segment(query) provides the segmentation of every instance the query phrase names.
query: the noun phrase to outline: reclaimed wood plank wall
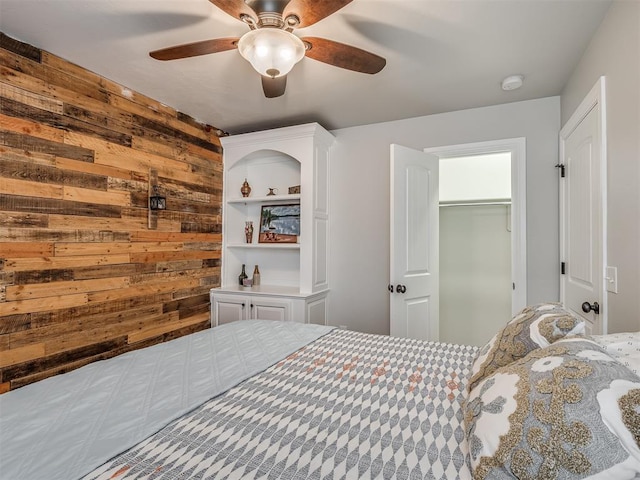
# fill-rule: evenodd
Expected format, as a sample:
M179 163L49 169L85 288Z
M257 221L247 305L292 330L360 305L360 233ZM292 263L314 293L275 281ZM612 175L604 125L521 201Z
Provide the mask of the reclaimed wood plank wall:
M220 284L222 151L215 128L200 124L186 115L37 48L17 41L0 32L0 393L134 349L144 347L209 327L209 289ZM148 229L148 198L150 169L157 171L159 187L167 200L167 209L157 214L157 230Z

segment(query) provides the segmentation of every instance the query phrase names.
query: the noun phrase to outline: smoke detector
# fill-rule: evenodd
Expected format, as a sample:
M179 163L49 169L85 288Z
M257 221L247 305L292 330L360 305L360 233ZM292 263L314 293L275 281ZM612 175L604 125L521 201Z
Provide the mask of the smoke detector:
M524 75L512 75L505 78L502 82L501 86L504 91L509 91L514 90L519 88L523 85Z

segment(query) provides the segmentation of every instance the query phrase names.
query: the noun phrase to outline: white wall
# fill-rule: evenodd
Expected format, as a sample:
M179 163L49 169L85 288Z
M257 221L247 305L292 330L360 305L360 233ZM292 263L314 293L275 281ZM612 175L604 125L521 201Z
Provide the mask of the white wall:
M507 229L509 220L507 205L476 205L440 207L440 340L444 342L481 346L487 343L511 316L512 307L511 290L511 235Z
M609 333L640 330L640 90L640 1L616 1L611 7L580 62L575 69L561 96L561 117L564 124L601 75L606 75L607 165L608 264L618 267L619 294L608 294Z
M385 334L389 332L389 217L389 144L396 143L419 149L423 148L519 137L527 137L527 259L528 303L557 300L559 295L558 210L558 178L555 166L558 156L558 134L560 127L560 97L548 98L335 130L336 143L332 149L331 175L330 294L328 314L329 322L334 325L345 325L354 330Z

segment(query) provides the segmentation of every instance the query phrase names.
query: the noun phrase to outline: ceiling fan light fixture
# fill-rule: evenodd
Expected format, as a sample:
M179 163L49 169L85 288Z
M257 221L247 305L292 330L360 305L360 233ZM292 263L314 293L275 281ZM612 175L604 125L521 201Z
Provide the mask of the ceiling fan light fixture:
M246 32L238 42L238 50L245 59L250 62L254 69L262 75L274 78L286 75L305 55L305 46L301 39L289 32L278 28L262 28Z

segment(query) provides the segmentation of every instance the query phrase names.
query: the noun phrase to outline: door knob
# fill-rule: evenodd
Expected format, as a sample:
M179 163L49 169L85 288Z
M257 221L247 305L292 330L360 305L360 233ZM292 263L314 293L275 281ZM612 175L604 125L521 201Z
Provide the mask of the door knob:
M394 286L390 284L388 286L388 291L391 293L395 292L394 291Z
M404 294L406 291L406 286L401 284L398 284L396 288L396 292Z
M592 311L596 314L599 314L599 306L598 302L593 302L595 303L591 304L588 302L584 302L581 306L583 312L588 313Z

